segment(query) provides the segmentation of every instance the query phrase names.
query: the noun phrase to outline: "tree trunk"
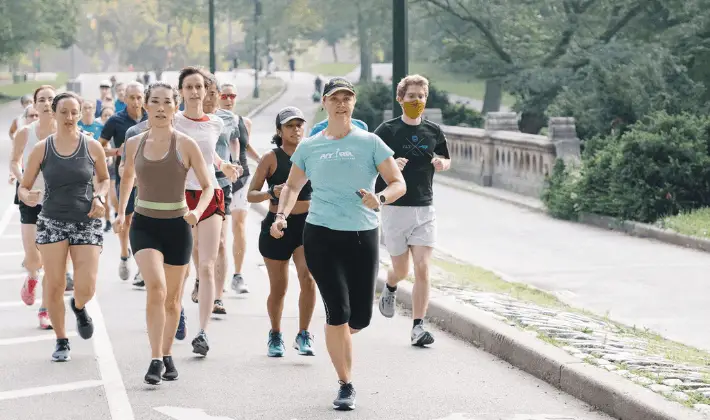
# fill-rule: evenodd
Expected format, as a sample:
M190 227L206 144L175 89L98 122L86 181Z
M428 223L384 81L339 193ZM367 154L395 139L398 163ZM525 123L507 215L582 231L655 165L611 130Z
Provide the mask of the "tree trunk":
M370 41L370 36L369 29L362 11L358 4L357 24L358 30L358 37L360 52L360 65L361 69L360 74L360 82L368 82L372 81L372 47Z
M519 128L521 132L531 134L539 134L540 130L547 125L547 119L543 113L534 112L530 111L525 111L521 113L521 118L519 124Z
M502 95L502 85L500 80L491 79L486 81L485 86L485 92L483 101L482 112L483 114L487 114L489 112L497 112L500 110Z
M332 44L331 45L331 46L333 57L335 63L338 63L337 46L337 42Z

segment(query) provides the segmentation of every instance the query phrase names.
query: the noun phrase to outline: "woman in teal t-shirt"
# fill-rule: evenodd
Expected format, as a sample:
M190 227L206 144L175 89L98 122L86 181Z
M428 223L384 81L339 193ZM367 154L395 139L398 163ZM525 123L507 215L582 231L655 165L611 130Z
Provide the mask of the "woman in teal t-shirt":
M317 284L326 308L326 343L341 386L333 405L336 410L352 410L355 406L355 391L351 382L351 366L352 354L351 335L368 326L371 320L375 286L379 263L379 221L376 213L383 204L392 203L406 193L406 184L393 158L393 151L377 136L353 125L351 116L357 99L351 83L341 78L333 78L324 87L322 102L328 114L328 125L325 130L298 145L291 158L292 164L289 177L281 192L277 214L271 228L272 237L281 238L287 225L286 219L293 208L301 189L310 180L313 191L303 236L304 251L307 265ZM378 194L374 194L375 181L379 173L388 186Z

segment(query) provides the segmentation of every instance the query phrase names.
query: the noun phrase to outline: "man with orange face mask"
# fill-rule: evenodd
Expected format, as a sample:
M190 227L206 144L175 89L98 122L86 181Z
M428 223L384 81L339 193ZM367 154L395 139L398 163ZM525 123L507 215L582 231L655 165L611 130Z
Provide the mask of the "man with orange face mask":
M424 346L434 343L434 336L425 329L423 322L428 306L430 288L429 269L432 253L436 240L436 217L433 205L433 172L448 170L450 166L450 158L445 136L439 125L422 118L429 91L429 81L420 75L408 75L397 84L397 100L403 108L403 116L383 122L374 132L394 151L395 159L403 175L407 188L406 194L393 203L382 207L382 230L386 247L392 259L392 269L388 271L387 283L381 292L378 308L384 317L394 317L397 283L408 275L411 255L414 262L415 280L413 291L413 327L411 333L411 345ZM380 192L386 185L382 179L378 178L375 190Z

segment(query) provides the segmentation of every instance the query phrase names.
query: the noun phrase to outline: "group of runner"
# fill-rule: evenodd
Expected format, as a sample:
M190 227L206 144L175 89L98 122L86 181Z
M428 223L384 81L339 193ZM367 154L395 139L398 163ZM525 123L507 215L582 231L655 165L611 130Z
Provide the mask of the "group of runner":
M266 305L271 324L267 342L267 356L280 357L286 352L280 325L289 275L289 260L294 261L300 286L299 327L293 345L300 355L315 355L313 336L309 329L319 291L326 310L325 343L340 384L333 408L347 411L355 408L355 390L352 383L352 335L370 325L379 263L380 231L393 263L378 303L381 314L390 319L395 313L397 283L406 277L413 260L414 270L412 345L423 346L434 343L434 336L423 326L429 297L429 266L437 235L432 186L434 172L449 169L450 158L442 128L422 117L428 95L428 81L420 75L408 75L397 85L397 98L405 114L380 125L372 134L362 122L351 119L356 102L355 86L343 78L333 78L323 87L322 104L328 116L305 137L306 119L302 111L294 107L283 108L275 117L274 148L261 156L249 144L251 121L232 112L237 94L234 85L218 83L215 76L198 67L185 67L179 74L177 89L166 82L155 82L146 88L137 82L126 83L123 98L126 108L109 118L98 134L82 107L93 105L72 93L57 94L49 85L38 88L28 108L36 110L40 118L23 126L13 137L12 175L17 179L27 277L21 293L26 304L32 305L40 267L44 267L42 310L52 321L40 325L55 330L57 341L52 360L70 361L70 348L64 324L64 293L69 255L74 269L74 293L70 305L76 316L78 334L86 340L93 335L93 323L85 307L94 294L105 225L110 179L107 157L113 157L118 200L113 227L121 243L119 277L126 281L130 276L129 259L134 258L139 270L133 284L147 288L146 310L151 359L144 381L150 385L179 378L172 354L173 339L184 339L188 331L182 301L191 259L197 272L191 299L199 305L199 329L192 342L193 352L205 356L209 350L207 331L211 314L227 314L222 300L227 274L227 216L232 214L234 273L231 286L238 293L248 292L242 273L245 245L244 223L249 203L269 202L269 210L262 223L257 245L268 271L270 290ZM248 173L247 156L258 162L254 175Z

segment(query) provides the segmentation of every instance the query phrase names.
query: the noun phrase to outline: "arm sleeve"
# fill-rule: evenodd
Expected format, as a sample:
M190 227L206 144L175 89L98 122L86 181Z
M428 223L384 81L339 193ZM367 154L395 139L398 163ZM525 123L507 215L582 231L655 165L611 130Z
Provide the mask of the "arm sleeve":
M305 172L306 168L305 156L306 152L303 150L306 148L305 143L301 142L297 147L291 157L291 162Z
M101 135L100 137L109 141L112 141L114 137L115 133L115 125L113 117L111 117L102 128Z
M379 136L373 133L372 135L374 146L373 160L376 167L385 160L390 157L394 155L393 151Z
M437 155L445 157L446 159L450 159L450 156L447 144L447 140L443 131L439 126L439 133L437 137L437 143L434 152Z

